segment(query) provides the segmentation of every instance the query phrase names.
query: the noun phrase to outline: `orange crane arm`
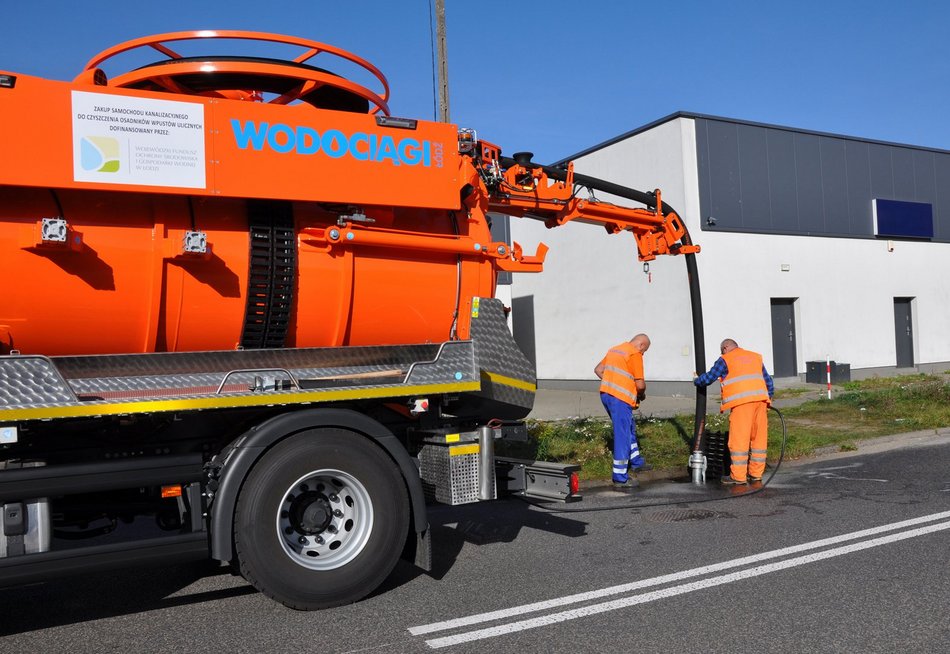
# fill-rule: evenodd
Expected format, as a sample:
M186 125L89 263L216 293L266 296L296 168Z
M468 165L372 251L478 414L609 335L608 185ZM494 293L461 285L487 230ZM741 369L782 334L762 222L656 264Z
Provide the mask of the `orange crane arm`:
M697 253L701 248L692 244L681 218L669 206L664 204L659 190L643 193L584 176L575 175L571 162L564 171L531 163L529 153L517 153L514 159L500 158L498 149L490 144L480 143L481 157L480 172L488 192L488 211L541 220L551 228L574 222L601 225L610 233L631 232L636 239L639 261L651 261L660 255ZM648 208L632 208L601 201L593 197L577 197L578 186L614 192L646 204Z

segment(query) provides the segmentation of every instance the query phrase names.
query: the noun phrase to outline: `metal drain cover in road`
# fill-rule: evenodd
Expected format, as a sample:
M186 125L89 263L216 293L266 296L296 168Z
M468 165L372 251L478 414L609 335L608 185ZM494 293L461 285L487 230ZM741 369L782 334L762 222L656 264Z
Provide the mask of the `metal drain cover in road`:
M671 509L652 513L645 515L644 519L651 522L667 523L702 520L714 518L730 518L735 517L731 514L726 512L698 509Z

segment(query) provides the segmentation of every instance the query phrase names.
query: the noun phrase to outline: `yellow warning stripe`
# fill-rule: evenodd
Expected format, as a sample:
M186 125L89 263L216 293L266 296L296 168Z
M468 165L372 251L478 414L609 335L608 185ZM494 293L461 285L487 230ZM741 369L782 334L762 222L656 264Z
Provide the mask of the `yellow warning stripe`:
M458 442L460 439L460 434L456 433L457 434L447 434L445 437L445 442L447 443Z
M472 444L453 446L449 447L449 452L450 456L457 456L471 454L477 454L479 451L479 443L474 443Z
M0 409L0 421L34 420L162 412L283 405L361 399L396 397L411 395L474 391L480 390L480 382L471 382L376 388L350 389L335 391L305 391L276 394L263 394L236 397L224 395L220 396L166 400L148 400L131 402L9 409Z
M530 392L535 393L537 389L536 383L526 381L513 378L482 370L481 377L493 383L509 386Z

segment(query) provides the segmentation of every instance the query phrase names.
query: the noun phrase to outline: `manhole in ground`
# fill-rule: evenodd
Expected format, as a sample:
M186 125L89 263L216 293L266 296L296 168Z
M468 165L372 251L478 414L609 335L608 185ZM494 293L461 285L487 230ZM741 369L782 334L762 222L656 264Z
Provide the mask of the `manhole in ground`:
M643 517L648 521L653 522L666 523L702 520L714 518L730 518L735 517L731 514L726 512L697 509L674 509L664 511L654 512Z

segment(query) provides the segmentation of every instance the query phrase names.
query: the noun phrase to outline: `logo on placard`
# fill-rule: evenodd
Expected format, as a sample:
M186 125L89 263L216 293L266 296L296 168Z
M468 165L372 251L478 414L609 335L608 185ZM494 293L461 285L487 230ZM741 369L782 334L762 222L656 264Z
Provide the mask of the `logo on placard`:
M81 166L86 171L108 173L118 172L120 168L120 151L118 139L108 137L86 136L81 138L80 146L81 152Z

